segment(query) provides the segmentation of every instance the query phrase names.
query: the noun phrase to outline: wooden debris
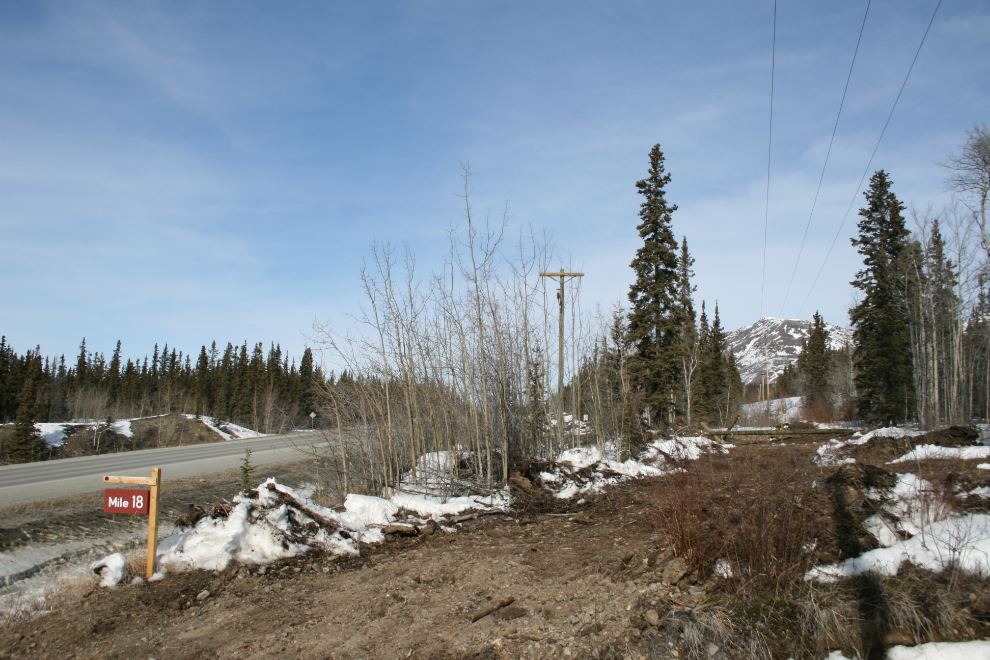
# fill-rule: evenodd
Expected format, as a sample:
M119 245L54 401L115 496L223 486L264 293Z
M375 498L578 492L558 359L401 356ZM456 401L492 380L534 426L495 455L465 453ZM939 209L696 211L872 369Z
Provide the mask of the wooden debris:
M391 534L405 536L415 536L418 534L418 530L414 525L408 524L403 524L392 524L383 526L381 531L385 534Z
M482 618L500 609L509 605L515 601L514 597L509 597L496 603L489 605L469 616L471 622L476 622Z
M506 621L524 617L529 614L525 608L516 605L512 605L503 608L492 614L492 618L502 621Z

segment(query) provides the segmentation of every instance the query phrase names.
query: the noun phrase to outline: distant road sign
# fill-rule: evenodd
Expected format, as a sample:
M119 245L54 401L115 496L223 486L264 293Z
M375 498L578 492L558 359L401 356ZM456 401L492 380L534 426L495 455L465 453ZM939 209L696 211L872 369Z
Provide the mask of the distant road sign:
M147 514L149 511L150 489L106 489L104 493L104 512L126 514Z

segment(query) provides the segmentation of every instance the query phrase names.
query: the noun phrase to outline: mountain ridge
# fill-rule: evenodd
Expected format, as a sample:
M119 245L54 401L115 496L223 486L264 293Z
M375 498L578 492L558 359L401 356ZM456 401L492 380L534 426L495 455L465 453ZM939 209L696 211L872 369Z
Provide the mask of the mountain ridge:
M812 322L801 319L782 319L774 317L764 317L754 323L727 333L727 342L734 355L742 380L746 384L757 383L768 369L771 381L781 374L787 366L796 361L802 350L803 342L811 335ZM841 349L852 342L852 330L826 323L829 334L829 349Z

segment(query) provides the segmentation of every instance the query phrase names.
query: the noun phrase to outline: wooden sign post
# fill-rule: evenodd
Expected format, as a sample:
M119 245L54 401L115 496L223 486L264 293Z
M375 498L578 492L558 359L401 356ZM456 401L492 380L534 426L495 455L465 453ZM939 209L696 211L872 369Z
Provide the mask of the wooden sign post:
M161 468L153 468L151 478L108 476L102 477L105 483L133 484L149 486L148 489L127 490L121 489L106 489L104 500L104 511L114 513L129 513L140 514L147 513L149 517L148 553L144 578L149 579L154 575L156 566L157 543L159 514L159 495L161 480Z

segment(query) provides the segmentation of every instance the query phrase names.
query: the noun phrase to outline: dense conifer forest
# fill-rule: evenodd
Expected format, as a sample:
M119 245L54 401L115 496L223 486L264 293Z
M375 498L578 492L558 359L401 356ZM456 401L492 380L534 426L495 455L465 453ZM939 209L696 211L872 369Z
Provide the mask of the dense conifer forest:
M0 422L9 423L23 417L42 422L58 422L73 419L103 420L141 417L175 412L210 416L264 432L288 417L292 423L301 423L314 408L314 384L326 380L320 367L314 365L313 352L307 348L298 363L274 343L266 350L261 342L251 347L245 342L239 346L229 343L221 350L214 341L209 348L203 345L197 357L172 348L155 346L152 354L141 359L124 359L120 341L109 358L102 352L88 350L84 338L75 362L68 362L64 355L55 358L43 356L40 347L19 354L3 337L0 341Z

